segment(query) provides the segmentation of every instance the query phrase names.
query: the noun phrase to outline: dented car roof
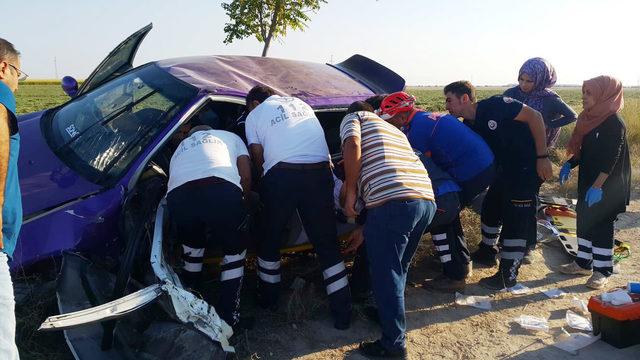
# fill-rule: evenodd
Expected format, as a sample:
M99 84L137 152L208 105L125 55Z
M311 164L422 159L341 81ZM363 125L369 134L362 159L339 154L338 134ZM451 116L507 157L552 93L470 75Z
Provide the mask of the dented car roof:
M364 99L375 94L371 89L342 71L330 65L301 61L273 58L246 56L199 56L170 59L159 61L156 64L174 76L207 92L215 94L244 97L252 87L259 84L269 86L281 95L288 95L298 97L314 107L346 106L352 102Z

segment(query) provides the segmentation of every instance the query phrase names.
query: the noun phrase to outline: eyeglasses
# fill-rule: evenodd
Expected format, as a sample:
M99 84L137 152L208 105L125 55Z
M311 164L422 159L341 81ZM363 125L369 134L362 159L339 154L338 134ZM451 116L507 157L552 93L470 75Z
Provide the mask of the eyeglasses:
M25 80L30 76L15 66L11 64L7 64L10 66L18 73L18 81L23 81Z

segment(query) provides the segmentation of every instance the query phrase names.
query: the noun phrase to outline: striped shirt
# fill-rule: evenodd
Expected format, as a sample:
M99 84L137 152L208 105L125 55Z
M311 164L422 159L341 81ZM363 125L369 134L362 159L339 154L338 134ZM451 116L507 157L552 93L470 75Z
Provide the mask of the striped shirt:
M373 208L381 205L390 200L425 199L434 201L434 195L428 173L423 164L412 149L405 135L397 128L370 112L349 113L343 120L340 127L340 133L342 144L347 139L353 136L361 139L361 169L358 184L361 198L365 201L366 208Z

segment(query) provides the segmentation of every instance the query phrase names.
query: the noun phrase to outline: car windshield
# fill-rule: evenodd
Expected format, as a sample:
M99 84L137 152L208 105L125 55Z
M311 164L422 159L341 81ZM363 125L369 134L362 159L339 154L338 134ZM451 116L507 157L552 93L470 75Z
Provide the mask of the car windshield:
M150 64L121 76L78 98L73 100L55 112L51 121L45 129L47 140L55 152L73 169L91 181L103 185L111 184L123 175L136 157L154 138L186 103L196 95L197 89L173 77L153 64Z

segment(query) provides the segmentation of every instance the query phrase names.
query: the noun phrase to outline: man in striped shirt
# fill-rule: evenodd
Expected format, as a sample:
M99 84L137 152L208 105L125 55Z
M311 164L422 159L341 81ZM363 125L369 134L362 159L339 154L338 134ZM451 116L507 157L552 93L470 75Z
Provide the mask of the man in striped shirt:
M359 110L366 109L366 104L359 102L351 105L340 127L345 170L345 203L344 207L345 215L352 217L356 216L355 204L359 196L364 201L367 212L367 219L364 228L364 236L370 267L370 274L382 329L382 338L374 342L363 342L360 346L361 352L368 356L399 358L406 358L405 338L404 291L408 268L422 234L433 218L436 209L432 187L427 171L412 149L406 137L402 132L373 113Z

